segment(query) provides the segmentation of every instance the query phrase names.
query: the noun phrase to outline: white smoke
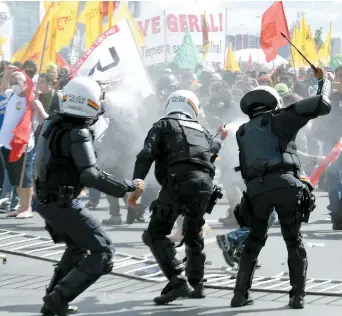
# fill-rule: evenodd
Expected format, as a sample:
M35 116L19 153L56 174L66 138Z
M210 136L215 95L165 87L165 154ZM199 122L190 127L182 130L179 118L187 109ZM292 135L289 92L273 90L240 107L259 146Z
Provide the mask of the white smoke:
M236 133L240 126L248 121L248 117L245 121L241 120L236 120L228 124L226 124L226 128L228 129L228 135L221 150L222 151L221 155L223 156L223 159L228 159L230 160L230 164L234 167L238 165L239 163L238 151L238 147L236 139Z
M118 91L113 91L106 93L104 106L105 110L104 117L114 120L118 124L120 129L124 129L128 128L132 124L137 123L138 119L138 114L137 101L135 97L124 92Z

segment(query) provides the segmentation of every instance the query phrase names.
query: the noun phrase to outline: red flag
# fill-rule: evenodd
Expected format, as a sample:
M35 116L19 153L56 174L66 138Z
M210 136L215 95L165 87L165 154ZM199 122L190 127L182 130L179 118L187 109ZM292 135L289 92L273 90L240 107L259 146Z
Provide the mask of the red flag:
M9 162L15 162L19 160L22 155L25 151L26 147L29 142L30 137L32 128L32 118L33 116L32 103L35 98L34 93L34 84L30 77L28 77L22 69L17 70L21 72L26 75L26 83L27 87L26 92L26 101L27 105L25 111L21 120L18 124L13 131L13 137L11 143L11 149L9 157Z
M315 187L319 181L320 178L323 173L330 164L336 161L339 157L341 153L342 149L342 137L334 147L333 149L318 166L309 178L310 181Z
M275 59L278 53L278 49L288 44L287 40L281 35L281 31L290 39L290 35L285 14L282 1L278 1L274 3L267 9L262 16L261 32L260 39L260 46L264 52L267 63Z
M247 71L253 70L254 68L252 57L251 53L250 53L248 62L247 67Z
M69 69L70 73L70 77L73 78L76 76L76 72L74 68L69 64L66 61L60 54L61 53L57 53L56 56L56 63L60 68L64 68L65 67Z

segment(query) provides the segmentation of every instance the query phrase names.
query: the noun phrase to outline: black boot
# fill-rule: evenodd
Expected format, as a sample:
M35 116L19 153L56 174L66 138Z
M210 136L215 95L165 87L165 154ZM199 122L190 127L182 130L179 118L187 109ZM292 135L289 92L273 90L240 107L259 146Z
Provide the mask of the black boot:
M205 283L201 282L195 285L190 284L193 288L193 290L191 294L190 295L191 298L198 299L204 298L206 297L204 289L204 284Z
M304 309L305 299L306 274L307 272L307 259L302 260L304 261L293 263L289 260L288 261L290 281L292 288L289 294L290 297L289 302L289 306L294 309Z
M83 250L75 250L68 247L61 259L59 263L54 270L54 273L50 282L46 290L46 295L50 294L58 283L61 280L76 266L87 256L87 252ZM54 314L45 302L40 311L43 315L49 316ZM68 311L69 315L73 314L77 314L79 311L76 306L69 306Z
M154 298L154 300L155 304L160 305L164 305L169 303L181 297L190 297L191 293L192 293L192 289L189 284L185 278L178 278L178 276L174 276L176 277L172 277L170 281L162 291L160 296Z
M51 315L64 316L68 316L68 301L65 299L63 297L59 291L52 291L51 293L46 295L43 299L48 308L52 311Z
M44 302L44 304L42 308L41 309L40 313L45 316L54 316L55 314L50 308L47 304L47 303ZM77 306L68 306L68 310L67 315L74 315L79 313L79 310Z
M186 251L185 270L188 281L191 286L194 290L191 294L191 298L201 299L205 297L204 290L204 267L206 259L205 254L201 251L197 252L198 249L186 246Z
M240 307L253 304L254 303L249 293L250 287L251 289L254 273L257 265L257 261L253 261L249 260L248 256L243 255L240 261L239 270L237 275L235 288L233 297L231 301L231 307Z
M332 221L333 223L332 229L337 231L341 231L342 229L342 223L339 223Z

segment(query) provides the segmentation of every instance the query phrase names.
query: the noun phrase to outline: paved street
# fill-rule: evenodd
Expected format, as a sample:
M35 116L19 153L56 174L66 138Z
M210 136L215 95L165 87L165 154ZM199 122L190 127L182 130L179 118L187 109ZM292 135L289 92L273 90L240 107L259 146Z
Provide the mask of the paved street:
M157 295L166 283L151 283L110 275L104 277L76 301L81 309L81 315L178 315L182 312L190 316L195 315L284 315L289 312L286 306L288 298L286 294L268 293L252 293L256 300L255 305L246 308L233 310L228 307L232 294L232 290L218 289L207 289L208 298L201 300L191 300L177 301L167 307L158 307L153 305L152 298ZM8 255L7 265L0 265L0 316L15 315L38 315L44 289L52 272L53 267L51 263L17 256ZM336 290L323 290L322 285L316 286L313 279L336 280L342 280L341 264L342 260L341 244L342 232L332 232L326 209L328 201L325 193L317 193L318 199L318 206L311 219L311 223L303 226L303 233L308 254L309 260L308 276L309 280L308 287L314 285L311 291L340 292L342 295L342 286L334 282ZM257 270L255 277L266 276L274 276L283 272L287 273L286 254L286 249L280 233L280 227L272 227L269 232L269 237L260 257L261 268ZM115 243L118 252L140 256L149 254L148 249L141 243L141 234L147 223L111 227L105 226L106 230ZM224 200L207 219L212 229L206 237L206 246L207 260L213 263L206 270L206 275L223 274L222 267L225 266L221 252L216 245L215 235L227 232L217 221L218 217L223 217L227 208L227 204ZM334 316L341 315L342 305L342 297L331 297L319 295L308 295L306 310L290 312L311 316L327 314ZM43 222L37 214L33 219L25 220L7 219L4 214L0 214L0 228L45 237L49 237L43 228ZM100 220L108 218L107 202L103 197L99 210L92 212ZM11 239L2 242L0 237L0 245L11 241ZM123 207L123 218L126 219L126 212Z

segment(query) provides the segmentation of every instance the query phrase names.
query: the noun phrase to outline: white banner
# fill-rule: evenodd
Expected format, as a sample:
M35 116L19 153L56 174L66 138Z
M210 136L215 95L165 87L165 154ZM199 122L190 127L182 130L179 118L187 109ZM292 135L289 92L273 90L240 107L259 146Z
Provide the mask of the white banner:
M0 59L7 60L5 61L10 61L12 56L12 50L13 28L13 18L9 9L8 5L4 2L0 2L0 38L5 40L5 42L2 46L1 48L2 52L2 56L0 56Z
M203 19L203 12L191 14L177 13L163 11L156 15L149 17L137 19L136 20L145 38L145 45L140 49L146 66L164 62L171 62L176 54L182 42L186 27L188 27L193 41L197 46L198 50L202 55L202 41ZM210 50L205 61L223 63L225 48L225 14L223 10L216 12L206 12L206 17L208 25L209 33Z
M143 97L146 97L153 93L153 89L147 74L136 44L130 30L129 26L126 21L122 21L101 35L85 53L83 57L78 61L75 67L78 76L90 76L96 80L101 81L113 81L120 80L126 87L129 86L129 92L140 92Z

